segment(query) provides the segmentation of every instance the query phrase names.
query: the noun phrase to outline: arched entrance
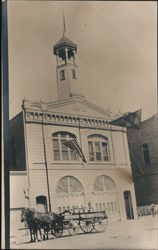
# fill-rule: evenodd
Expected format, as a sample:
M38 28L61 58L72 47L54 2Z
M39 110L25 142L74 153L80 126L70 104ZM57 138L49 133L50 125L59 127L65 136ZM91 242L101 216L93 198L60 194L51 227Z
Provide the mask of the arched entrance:
M64 211L66 209L79 208L84 206L84 192L83 187L79 180L72 176L66 176L62 178L57 182L56 192L56 196L57 210L60 212Z
M102 176L99 176L95 179L93 189L93 196L91 200L92 205L93 203L93 208L96 210L105 210L107 213L109 219L115 220L119 220L120 218L119 208L117 192L116 186L114 182L110 177L104 175L100 175Z

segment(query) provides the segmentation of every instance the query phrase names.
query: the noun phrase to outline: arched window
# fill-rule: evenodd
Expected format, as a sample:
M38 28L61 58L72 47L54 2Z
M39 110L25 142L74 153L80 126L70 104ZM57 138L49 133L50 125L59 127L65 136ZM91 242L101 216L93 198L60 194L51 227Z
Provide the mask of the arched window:
M47 200L46 196L37 196L36 199L37 210L41 212L47 212Z
M83 188L80 182L75 177L71 176L66 176L62 178L58 181L56 189L56 192L58 195L63 194L73 194L77 193L78 194L83 193Z
M97 177L94 183L94 191L99 192L111 192L116 191L116 186L113 180L110 178L106 176L102 175L102 176Z
M88 140L89 156L89 160L92 161L109 161L110 159L109 154L108 139L105 137L101 135L90 135L89 137L88 135Z
M57 161L63 160L64 161L78 161L79 159L79 157L76 151L71 149L64 144L65 142L70 140L72 139L76 139L76 136L68 132L57 132L52 135L53 145L54 160Z

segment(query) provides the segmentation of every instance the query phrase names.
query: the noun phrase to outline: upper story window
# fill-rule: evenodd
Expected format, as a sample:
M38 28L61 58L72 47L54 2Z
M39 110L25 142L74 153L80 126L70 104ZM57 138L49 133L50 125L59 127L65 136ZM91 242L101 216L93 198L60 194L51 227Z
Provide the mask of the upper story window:
M109 154L108 139L105 137L101 135L90 135L89 137L88 135L88 140L89 156L89 160L92 161L109 161L110 159Z
M72 79L76 79L76 72L73 68L72 73Z
M67 132L57 132L52 135L53 145L54 160L59 161L57 160L68 161L78 161L79 159L79 157L76 151L69 148L64 144L67 141L72 139L72 138L76 139L75 135L72 134Z
M141 147L143 155L144 165L146 166L150 164L150 158L148 144L143 144Z
M61 70L60 73L60 80L65 80L65 70Z

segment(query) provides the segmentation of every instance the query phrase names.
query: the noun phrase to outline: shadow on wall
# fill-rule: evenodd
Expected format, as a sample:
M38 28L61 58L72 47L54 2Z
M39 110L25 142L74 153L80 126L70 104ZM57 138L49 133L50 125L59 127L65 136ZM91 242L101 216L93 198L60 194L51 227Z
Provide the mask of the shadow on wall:
M132 173L128 170L125 169L123 170L122 171L118 173L118 177L120 177L129 184L132 184L134 182L132 177Z

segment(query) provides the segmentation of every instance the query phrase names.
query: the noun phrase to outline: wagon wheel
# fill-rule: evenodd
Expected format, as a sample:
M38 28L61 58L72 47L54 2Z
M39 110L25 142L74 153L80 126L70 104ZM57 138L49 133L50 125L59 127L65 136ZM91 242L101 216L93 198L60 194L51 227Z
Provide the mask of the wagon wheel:
M69 222L68 226L68 230L70 235L77 235L79 231L80 226L79 225L77 221L73 221L73 220Z
M104 220L100 220L94 223L96 224L94 226L96 231L99 232L104 232L107 226L108 222L108 220L106 219Z
M94 228L94 224L93 221L87 220L83 221L80 222L80 227L83 232L88 233L92 232Z
M61 237L61 236L63 232L63 225L62 224L54 223L53 223L51 227L51 233L56 237Z

